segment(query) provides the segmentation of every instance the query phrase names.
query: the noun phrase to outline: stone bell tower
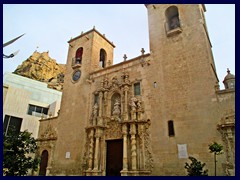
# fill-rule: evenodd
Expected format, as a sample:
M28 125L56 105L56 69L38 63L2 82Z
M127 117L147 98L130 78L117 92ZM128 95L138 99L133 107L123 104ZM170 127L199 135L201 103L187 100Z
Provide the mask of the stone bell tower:
M206 163L211 165L211 157L206 150L207 146L205 144L214 140L221 142L221 138L216 131L216 126L217 122L220 118L217 112L216 95L215 86L219 81L217 76L211 48L211 44L204 16L205 8L204 4L146 4L148 15L150 45L151 57L152 55L151 70L147 73L149 82L157 84L156 88L151 91L149 101L151 105L151 117L152 127L158 127L163 129L151 128L154 157L162 164L156 163L154 166L153 174L165 174L169 171L172 174L183 174L184 169L181 170L180 164L187 160L183 158L178 158L177 150L178 144L185 144L189 155L196 154L201 154L201 158L208 159ZM170 164L175 164L179 163L179 171L172 172L171 168L175 169Z
M82 168L75 163L82 163L80 158L84 144L85 129L88 117L88 110L90 105L91 87L92 79L89 78L91 72L104 70L104 69L113 64L113 48L115 47L112 42L106 39L105 35L101 34L94 28L93 29L78 36L68 41L69 45L66 73L65 75L63 91L61 108L58 119L58 137L54 154L54 166L53 171L58 169L60 173L64 169L72 174L79 174L79 168Z

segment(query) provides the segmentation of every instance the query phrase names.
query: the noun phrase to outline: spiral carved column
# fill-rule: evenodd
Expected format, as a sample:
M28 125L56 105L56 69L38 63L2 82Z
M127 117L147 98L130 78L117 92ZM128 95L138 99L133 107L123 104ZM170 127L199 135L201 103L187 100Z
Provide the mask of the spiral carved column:
M140 139L140 159L139 168L141 169L145 169L145 153L144 144L145 146L144 139L144 126L143 124L139 124L138 128L138 132Z
M127 133L128 135L127 130L127 124L123 124L122 128L123 140L123 170L126 171L128 170L128 164L127 149L128 149L127 144Z
M88 170L92 170L93 158L93 149L94 139L93 138L94 134L94 130L92 128L89 133L89 138L90 142L89 147L89 153L88 166Z
M136 144L136 136L135 138L136 132L136 126L135 124L131 124L130 126L131 142L131 154L132 166L132 170L136 170L137 168L137 159Z

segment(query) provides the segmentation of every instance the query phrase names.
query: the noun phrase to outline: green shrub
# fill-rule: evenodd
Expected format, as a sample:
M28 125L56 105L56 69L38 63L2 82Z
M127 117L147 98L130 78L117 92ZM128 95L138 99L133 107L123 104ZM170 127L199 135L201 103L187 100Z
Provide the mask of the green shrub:
M188 164L186 161L185 165L185 169L187 169L188 175L189 176L208 176L208 170L203 170L203 169L205 165L205 163L201 163L200 161L197 161L197 159L193 157L189 156L189 159L192 161L191 164Z

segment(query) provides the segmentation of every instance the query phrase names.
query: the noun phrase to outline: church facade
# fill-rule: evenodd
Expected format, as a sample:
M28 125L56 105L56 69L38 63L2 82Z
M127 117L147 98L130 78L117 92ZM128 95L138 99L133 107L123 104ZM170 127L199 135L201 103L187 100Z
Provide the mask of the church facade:
M145 4L148 13L150 46L150 53L145 53L143 48L138 57L129 60L125 57L123 62L113 65L113 54L114 44L94 28L70 40L67 61L60 112L58 117L40 120L40 124L38 141L40 154L42 159L39 174L44 175L115 176L143 176L147 175L160 176L186 176L185 163L189 161L187 157L192 156L205 163L210 175L214 175L214 167L213 154L209 153L208 145L213 142L218 142L224 146L224 154L218 156L217 169L217 175L235 175L235 77L229 71L224 80L225 90L220 89L204 15L206 10L203 4L186 5L182 4Z

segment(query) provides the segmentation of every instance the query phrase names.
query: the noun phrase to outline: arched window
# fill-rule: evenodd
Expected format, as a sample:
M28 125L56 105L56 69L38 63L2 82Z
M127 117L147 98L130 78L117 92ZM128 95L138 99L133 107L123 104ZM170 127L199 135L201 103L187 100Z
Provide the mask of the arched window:
M169 120L168 123L168 132L169 136L175 136L174 127L174 125L173 120Z
M83 51L83 47L81 47L77 49L75 57L75 64L82 64L82 57Z
M100 67L105 68L106 64L106 60L107 56L106 58L107 55L105 50L104 49L100 49L100 58L99 63Z
M168 8L167 9L165 13L167 21L167 30L171 30L176 28L179 27L180 27L180 23L178 9L176 6L172 6Z
M42 152L40 166L39 175L42 176L46 176L46 170L48 163L48 152L49 151L45 150Z

